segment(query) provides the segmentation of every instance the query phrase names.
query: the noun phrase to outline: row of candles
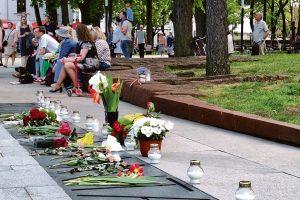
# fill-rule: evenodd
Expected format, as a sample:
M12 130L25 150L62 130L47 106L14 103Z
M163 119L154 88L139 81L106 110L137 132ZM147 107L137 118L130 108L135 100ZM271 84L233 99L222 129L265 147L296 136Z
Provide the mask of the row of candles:
M48 109L56 113L57 117L58 117L58 121L65 120L69 119L69 114L68 110L66 106L62 106L60 101L51 101L49 97L44 97L43 91L38 91L36 95L38 104L44 109ZM100 138L98 139L106 140L109 134L109 124L105 122L99 132L99 124L98 120L93 118L94 117L90 115L86 115L85 127L87 131L93 132L94 136ZM201 179L204 174L204 172L202 168L199 160L191 160L190 165L187 171L187 174L190 179L190 184L199 184ZM254 192L251 188L251 181L239 181L239 187L235 194L236 200L254 200L255 198ZM151 144L148 153L148 157L151 164L158 164L162 156L159 148L158 144ZM132 134L127 134L126 139L125 137L124 144L127 151L131 151L135 149L136 142ZM81 119L79 111L73 111L73 114L71 118L73 123L79 123Z

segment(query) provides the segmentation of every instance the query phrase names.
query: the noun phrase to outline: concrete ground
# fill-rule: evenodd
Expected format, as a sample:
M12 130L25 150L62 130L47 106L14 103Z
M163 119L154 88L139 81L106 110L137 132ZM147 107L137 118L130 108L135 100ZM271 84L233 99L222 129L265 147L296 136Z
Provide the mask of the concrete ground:
M205 172L201 184L196 187L219 199L229 200L233 199L240 180L250 180L258 200L295 200L300 199L300 149L295 147L277 143L254 137L176 118L162 115L162 119L167 119L175 123L175 128L166 138L163 142L162 150L163 156L157 167L183 180L188 181L186 173L190 159L199 159ZM5 130L1 127L0 132L0 200L55 199L68 199L64 193L51 178ZM83 119L89 113L98 119L100 123L104 122L104 111L102 107L92 103L91 98L81 97L67 97L66 92L53 94L48 92L49 88L38 84L18 85L12 85L8 83L17 80L11 77L14 68L5 69L0 67L0 103L7 103L34 102L36 90L43 90L47 96L54 100L61 100L62 104L67 106L71 113L74 109L79 110ZM122 101L119 110L121 115L136 112L141 112L145 110ZM84 120L78 125L83 126ZM139 155L137 150L133 154Z

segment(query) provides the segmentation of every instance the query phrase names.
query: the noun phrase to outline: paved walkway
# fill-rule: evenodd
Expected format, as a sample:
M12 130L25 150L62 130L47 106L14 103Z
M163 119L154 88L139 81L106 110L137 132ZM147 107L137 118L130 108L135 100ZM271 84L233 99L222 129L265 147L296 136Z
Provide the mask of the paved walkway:
M198 188L220 199L229 200L234 198L234 194L240 180L251 180L258 200L295 200L300 199L300 149L298 148L261 139L201 124L163 115L162 117L175 123L175 128L163 142L163 158L157 167L183 180L188 181L186 171L189 165L189 159L200 159L205 172L201 183ZM23 148L19 146L13 138L9 136L5 130L0 129L0 151L2 158L0 155L0 200L17 199L57 199L64 198L65 194L48 175L28 154ZM43 90L50 97L61 101L71 111L75 109L80 111L83 119L87 114L91 114L102 122L104 121L104 111L102 107L92 103L90 98L67 97L66 93L58 94L52 94L48 93L49 88L37 84L21 85L11 85L7 83L16 79L11 78L12 68L4 69L0 67L0 103L34 102L36 90ZM143 109L121 101L120 108L120 115L136 112L143 112ZM138 155L138 151L133 153Z

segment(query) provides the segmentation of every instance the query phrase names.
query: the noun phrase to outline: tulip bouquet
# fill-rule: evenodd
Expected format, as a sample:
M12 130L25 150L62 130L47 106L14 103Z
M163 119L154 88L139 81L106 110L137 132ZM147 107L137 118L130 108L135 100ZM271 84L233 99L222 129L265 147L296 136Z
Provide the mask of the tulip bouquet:
M98 71L89 81L90 86L89 90L92 95L94 103L96 103L100 104L100 99L101 97L106 112L114 112L118 111L119 99L122 87L122 82L118 79L116 83L113 82L113 79L111 74L105 76L105 75Z

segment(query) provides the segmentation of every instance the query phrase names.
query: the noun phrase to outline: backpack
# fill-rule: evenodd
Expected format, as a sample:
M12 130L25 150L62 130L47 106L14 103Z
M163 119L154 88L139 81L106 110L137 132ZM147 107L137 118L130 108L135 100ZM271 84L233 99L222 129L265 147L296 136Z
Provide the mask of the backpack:
M32 83L34 82L34 78L33 77L26 69L27 68L21 67L17 68L15 68L18 73L19 71L19 82L22 84L27 84Z

